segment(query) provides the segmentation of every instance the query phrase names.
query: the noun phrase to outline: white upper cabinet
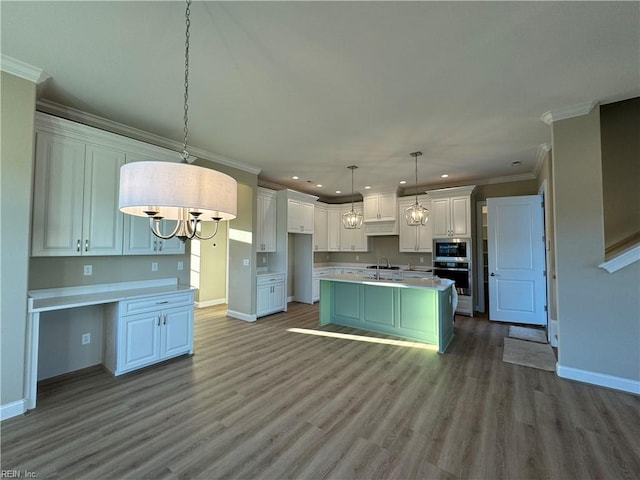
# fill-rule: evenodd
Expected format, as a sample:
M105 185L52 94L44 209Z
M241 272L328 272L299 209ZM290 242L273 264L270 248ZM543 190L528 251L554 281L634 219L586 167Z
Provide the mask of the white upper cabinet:
M287 219L288 217L288 232L293 233L313 234L314 218L314 204L294 199L288 199Z
M363 222L386 222L395 221L397 217L397 202L396 191L391 192L370 193L363 194L364 214Z
M104 255L183 254L186 249L180 239L163 240L156 237L150 231L148 218L124 215L119 211L118 204L120 168L127 162L149 160L178 162L180 158L176 152L36 111L35 118L36 141L32 241L32 256L73 256ZM168 233L176 226L174 221L166 221L162 225L163 232Z
M341 205L327 205L327 251L340 251L340 234L343 227L342 224Z
M258 188L257 193L257 235L256 250L259 252L276 252L276 235L277 205L274 191L262 188Z
M430 202L426 196L424 195L418 197L419 203L430 211L430 218L426 225L422 226L409 226L406 221L404 215L404 210L415 203L415 197L400 198L398 202L399 244L399 251L404 252L432 252L432 216Z
M429 195L431 198L431 216L430 220L433 224L433 238L452 237L471 237L471 194L475 186L468 186L429 191Z
M124 152L102 146L93 145L72 138L36 130L36 142L32 242L32 256L60 256L121 255L123 243L123 216L118 209L119 168L126 162Z
M314 207L314 222L313 245L314 251L328 251L328 214L327 205L318 203Z

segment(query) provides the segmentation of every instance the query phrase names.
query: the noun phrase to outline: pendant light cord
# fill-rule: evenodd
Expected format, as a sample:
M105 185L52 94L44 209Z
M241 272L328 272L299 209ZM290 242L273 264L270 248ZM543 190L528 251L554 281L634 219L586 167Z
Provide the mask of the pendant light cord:
M181 156L184 162L187 163L189 155L187 148L188 134L188 97L189 83L188 79L189 75L189 58L190 36L190 10L191 0L186 0L186 10L185 14L186 18L185 47L185 60L184 83L184 130L183 149Z

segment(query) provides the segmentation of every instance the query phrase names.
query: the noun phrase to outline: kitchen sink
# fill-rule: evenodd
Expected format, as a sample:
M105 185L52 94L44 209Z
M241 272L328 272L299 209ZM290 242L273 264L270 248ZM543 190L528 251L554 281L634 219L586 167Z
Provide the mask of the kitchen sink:
M384 270L398 270L401 268L398 266L389 266L391 267L380 266L379 269ZM379 267L376 265L371 265L366 267L366 268L371 269L376 269Z

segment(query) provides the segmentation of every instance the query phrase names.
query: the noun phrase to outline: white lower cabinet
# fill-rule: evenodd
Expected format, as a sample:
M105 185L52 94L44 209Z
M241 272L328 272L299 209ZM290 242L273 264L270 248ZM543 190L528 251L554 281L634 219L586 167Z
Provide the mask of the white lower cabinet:
M105 354L104 365L116 376L180 355L193 353L193 291L179 293L147 297L119 302L112 316L108 318L105 326L106 332Z
M256 316L260 317L285 310L286 302L285 296L286 294L284 274L275 273L277 274L259 275L257 279L257 301Z

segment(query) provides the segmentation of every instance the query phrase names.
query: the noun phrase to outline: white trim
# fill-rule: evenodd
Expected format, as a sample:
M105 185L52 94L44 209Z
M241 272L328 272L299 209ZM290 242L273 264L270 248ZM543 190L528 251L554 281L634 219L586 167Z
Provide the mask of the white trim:
M1 62L0 64L1 70L8 73L32 82L36 84L40 84L49 78L51 76L42 69L26 63L5 54L1 54Z
M132 127L69 107L46 100L37 100L37 110L100 129L178 152L182 151L183 147L182 143L175 141ZM261 172L261 168L200 149L189 147L190 153L196 157L224 165L257 175Z
M550 145L546 143L541 143L538 147L536 154L536 165L534 170L536 178L538 177L542 168L545 159L548 153L551 149Z
M638 395L640 395L640 381L594 372L563 366L558 363L556 366L557 375L562 378L578 381L595 385L614 389Z
M288 297L287 298L287 303L292 303L290 302L297 301L294 296L290 296ZM286 309L285 310L286 312Z
M255 322L257 318L256 315L250 315L235 311L229 310L227 310L226 315L227 316L233 318L234 318L248 322Z
M227 303L226 302L226 298L218 298L220 299L216 299L203 302L194 302L196 308L203 308L218 305Z
M541 116L541 120L548 125L551 125L553 122L566 119L589 114L595 107L599 105L599 101L593 101L548 111Z
M608 273L613 273L637 261L640 261L640 244L637 244L608 260L598 265L599 268L605 269Z
M0 406L0 420L4 421L5 420L22 414L26 412L25 400L22 399L17 401L11 402Z
M549 320L547 332L548 336L548 341L552 347L557 348L558 346L558 321L550 318Z

